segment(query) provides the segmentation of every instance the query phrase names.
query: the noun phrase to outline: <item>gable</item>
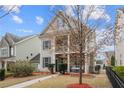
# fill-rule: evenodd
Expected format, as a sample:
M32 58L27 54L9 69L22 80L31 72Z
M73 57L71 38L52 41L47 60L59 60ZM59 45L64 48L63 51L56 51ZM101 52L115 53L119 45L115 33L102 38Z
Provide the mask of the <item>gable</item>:
M59 18L60 17L56 15L51 21L43 32L43 35L45 33L49 33L57 31L60 31L64 29L66 25L67 28L66 24L63 19Z
M0 49L1 47L5 47L9 46L8 42L6 41L4 37L3 37L1 41L0 42Z

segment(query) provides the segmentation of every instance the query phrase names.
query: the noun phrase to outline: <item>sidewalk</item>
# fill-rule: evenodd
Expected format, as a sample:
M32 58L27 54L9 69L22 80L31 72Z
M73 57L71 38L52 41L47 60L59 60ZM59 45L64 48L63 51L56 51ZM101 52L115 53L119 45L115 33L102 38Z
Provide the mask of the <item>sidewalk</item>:
M21 83L11 86L7 87L4 88L23 88L27 86L29 86L35 83L37 83L41 81L46 80L50 78L58 76L58 74L56 74L48 76L35 79Z
M102 82L104 86L102 87L105 88L112 88L112 86L106 74L106 71L104 70L102 70L100 74L96 75L94 76L96 76L95 81L98 83L96 87L102 86L100 85L101 83Z

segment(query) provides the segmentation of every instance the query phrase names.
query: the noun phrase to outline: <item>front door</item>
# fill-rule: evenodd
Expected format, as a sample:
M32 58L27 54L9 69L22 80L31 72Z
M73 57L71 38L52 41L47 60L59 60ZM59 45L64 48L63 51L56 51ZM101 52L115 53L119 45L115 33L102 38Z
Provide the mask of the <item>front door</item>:
M56 72L59 72L59 64L63 63L63 58L59 58L57 59L56 60L56 64L55 62L56 66L55 64L56 70Z

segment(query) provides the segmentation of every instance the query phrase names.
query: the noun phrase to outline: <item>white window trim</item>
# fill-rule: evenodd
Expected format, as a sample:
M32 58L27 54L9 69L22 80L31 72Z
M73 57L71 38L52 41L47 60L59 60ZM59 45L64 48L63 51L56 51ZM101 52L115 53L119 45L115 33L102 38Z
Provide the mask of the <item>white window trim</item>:
M49 60L48 64L51 64L51 57L44 57L42 58L43 62L43 68L47 68L47 66L45 66L45 62L44 59L47 58L48 58L48 62Z
M6 56L7 55L8 58L9 52L8 51L8 47L4 48L2 48L0 49L2 58L3 57L6 57ZM6 49L7 50L7 54L5 56L4 54L3 56L2 51L3 50Z
M42 48L43 46L43 50L46 50L51 49L51 44L51 40L44 40L43 43ZM50 45L49 43L50 46L49 45L46 49L45 44L45 42L50 42Z

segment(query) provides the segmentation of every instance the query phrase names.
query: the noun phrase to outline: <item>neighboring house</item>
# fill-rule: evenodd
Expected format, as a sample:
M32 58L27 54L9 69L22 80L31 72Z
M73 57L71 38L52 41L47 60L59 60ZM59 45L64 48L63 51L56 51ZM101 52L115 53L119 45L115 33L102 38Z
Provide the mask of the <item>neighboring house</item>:
M48 64L52 64L51 63L55 64L55 71L59 71L58 65L61 63L67 63L67 71L70 72L71 66L75 65L79 65L79 60L77 63L78 57L78 53L74 51L70 48L71 44L70 46L71 41L70 38L70 34L66 31L64 30L63 25L65 26L67 25L63 24L63 20L61 19L57 16L56 15L48 25L44 31L40 34L41 43L40 48L41 46L40 51L40 68L41 66L40 70L45 71L49 70L48 69ZM94 44L95 39L93 37L93 40L89 43L87 43L87 49L89 49L88 58L87 56L85 66L86 72L89 72L89 67L94 65L94 54L95 54L94 50L94 46L95 42Z
M18 60L29 60L36 61L37 64L39 64L39 62L38 58L35 57L39 57L40 59L39 55L40 45L40 40L38 36L39 35L33 35L22 37L17 36L10 33L6 33L4 37L3 36L0 42L0 68L5 67L6 69L7 65L8 65L12 63L12 62L16 62Z
M115 53L116 65L119 66L124 66L124 9L117 9L116 19L115 30L116 34L115 32Z

